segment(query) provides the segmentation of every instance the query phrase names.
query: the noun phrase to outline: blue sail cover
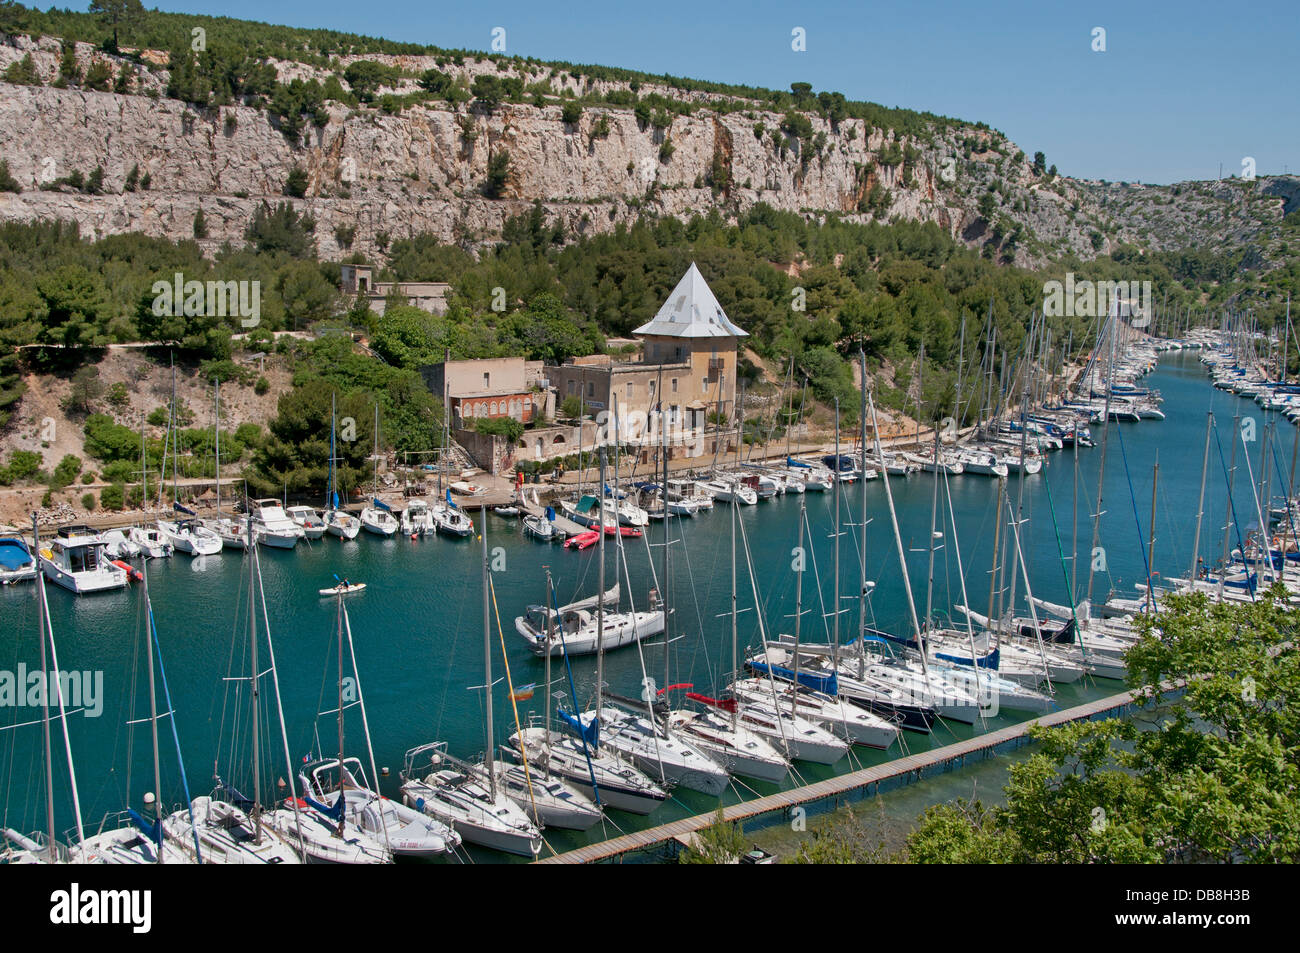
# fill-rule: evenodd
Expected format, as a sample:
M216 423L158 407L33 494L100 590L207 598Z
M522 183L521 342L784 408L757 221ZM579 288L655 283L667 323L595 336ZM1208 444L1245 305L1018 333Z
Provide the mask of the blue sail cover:
M391 513L391 507L376 497L372 497L372 503L378 508Z
M146 836L150 840L156 844L161 845L163 837L163 830L161 817L151 822L147 821L144 817L132 808L128 808L127 813L131 820Z
M459 509L459 508L452 498L451 494L449 489L445 491L445 496L447 504L453 509Z
M337 492L332 492L332 506L335 510L339 508L339 498Z
M594 717L589 724L583 724L578 716L570 714L562 709L557 709L560 718L580 737L590 746L596 746L599 733L599 719Z
M174 510L192 516L196 515L195 511L186 507L178 502L174 502L173 507Z
M838 696L838 683L837 672L824 675L800 670L797 684L833 696ZM748 664L753 670L765 674L770 674L788 681L794 680L794 673L792 669L755 660L751 660Z
M548 505L546 508L545 513L546 519L553 522L556 518L556 514L554 508Z
M995 671L999 668L1000 647L982 656L977 656L973 667ZM960 656L936 651L937 658L967 667L972 667L971 656Z
M795 460L794 458L787 456L786 461L786 465L790 467L796 468L811 469L811 465L805 462Z
M337 822L341 820L346 806L345 800L341 794L333 806L326 805L316 800L304 792L302 798L304 802L319 813Z

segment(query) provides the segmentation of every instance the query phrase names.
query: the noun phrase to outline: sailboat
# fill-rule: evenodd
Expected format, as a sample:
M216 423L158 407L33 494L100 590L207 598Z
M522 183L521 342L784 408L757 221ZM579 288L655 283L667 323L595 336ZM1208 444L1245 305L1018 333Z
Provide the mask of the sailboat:
M171 445L173 458L173 501L172 508L176 518L169 520L159 519L156 524L160 533L172 546L175 551L194 556L215 555L222 550L222 540L216 533L202 525L195 512L179 503L179 453L178 449L179 431L176 414L175 368L172 364L172 397L167 438L164 443L162 469L160 476L159 496L161 506L162 484L165 477L168 441Z
M449 490L444 490L445 498L440 505L436 505L432 513L433 522L436 531L457 538L465 538L471 536L473 532L473 523L465 513L453 500Z
M561 718L584 743L596 749L603 744L634 764L664 787L676 784L714 796L720 796L730 782L728 772L699 748L670 729L666 719L667 711L651 690L654 681L644 677L644 662L642 658L643 689L642 704L635 700L610 696L622 706L604 705L603 666L604 647L600 635L604 630L604 603L598 601L596 630L598 634L595 708L578 716L561 712ZM599 554L598 591L604 589L604 557L605 533L598 536ZM599 479L603 485L606 447L598 447Z
M154 658L158 656L158 675L162 683L164 703L168 708L167 716L173 715L148 586L148 563L141 568L143 630L147 663L154 790L144 795L145 814L128 808L125 814L125 823L99 832L82 840L78 850L81 862L115 864L148 864L152 863L189 864L202 862L201 848L196 838L187 843L170 840L164 830L161 803L161 771L159 751L158 713ZM178 768L187 803L191 800L178 737L173 724L172 736L175 743Z
M487 521L485 508L481 516L483 612L486 717L485 721L486 766L473 765L449 755L446 742L432 742L408 750L404 760L401 790L405 803L453 827L464 840L510 853L536 857L542 846L540 831L524 811L502 790L494 764L491 634L489 616Z
M250 676L230 681L249 681L251 697L251 759L253 774L252 798L246 797L219 777L213 795L194 798L188 807L170 815L162 821L165 835L179 842L197 840L205 864L293 864L301 862L299 853L273 829L261 800L261 774L260 683L265 674L258 665L259 644L256 609L260 587L257 547L252 537L252 524L249 516L246 526L246 557L249 567L248 609ZM274 656L268 673L274 677ZM278 682L276 683L276 701L279 708ZM283 729L283 710L279 713ZM287 743L284 754L288 763Z
M41 697L41 708L46 824L44 832L26 835L9 828L0 831L0 849L6 841L12 846L0 850L0 860L13 864L50 864L72 862L77 860L57 838L54 801L54 766L51 743L51 694L57 699L58 719L62 729L78 843L85 841L78 789L68 726L62 679L50 675L60 671L44 577L38 575L35 580L38 610L39 645ZM37 515L32 513L33 546L40 551L40 536Z
M219 380L214 382L214 433L216 500L216 518L202 520L202 525L214 532L221 540L223 548L243 549L245 545L245 533L241 521L222 513L221 502L220 435L220 399Z
M701 704L700 709L678 709L667 713L667 724L729 772L774 783L780 782L789 773L791 765L784 755L768 741L768 732L740 716L740 705L736 698L720 700L689 690L685 697ZM670 588L669 556L670 552L670 519L664 521L663 560L663 582L665 609ZM739 666L737 642L732 638L732 671L737 671ZM732 507L733 537L733 611L735 606L734 541L735 507ZM664 480L668 470L667 447L661 448ZM668 657L669 634L665 626L664 651ZM822 740L833 747L838 745L838 740L828 736ZM782 724L779 717L773 725L780 731ZM666 682L663 693L675 687ZM801 493L800 502L803 507L805 497ZM807 726L815 734L819 729ZM846 745L839 753L847 753ZM789 749L782 741L782 748ZM733 615L733 637L735 632Z
M336 408L335 399L332 394L329 475L325 507L322 517L327 532L343 540L354 540L360 532L361 524L358 519L340 508L336 468L337 457L336 452Z
M378 498L379 486L378 473L379 451L379 410L376 402L375 409L374 438L374 495L370 505L363 508L360 514L361 528L370 533L385 537L390 537L396 534L401 526L393 514L390 506Z
M349 801L342 794L346 791L347 777L342 773L333 792L335 798L327 803L313 797L313 785L302 775L303 796L292 803L294 810L280 810L273 813L269 823L285 841L297 847L302 856L314 861L355 865L392 862L392 855L383 830L371 831L359 824L348 809ZM336 627L338 663L337 700L338 752L334 765L345 765L344 740L345 736L344 713L349 704L345 705L345 683L343 671L344 602L341 594L336 597ZM319 768L313 781L316 789L325 788Z
M667 793L640 770L607 751L600 751L584 737L576 737L552 731L550 695L546 699L543 725L522 728L510 737L507 755L515 759L527 758L529 764L543 776L561 779L591 798L596 805L605 805L638 814L649 814L667 799ZM561 608L555 608L547 616L548 638L559 642L563 651L564 635L554 624ZM545 684L548 694L551 681L551 652L545 656ZM554 586L548 570L548 604L554 605ZM565 654L566 669L572 690L572 669Z

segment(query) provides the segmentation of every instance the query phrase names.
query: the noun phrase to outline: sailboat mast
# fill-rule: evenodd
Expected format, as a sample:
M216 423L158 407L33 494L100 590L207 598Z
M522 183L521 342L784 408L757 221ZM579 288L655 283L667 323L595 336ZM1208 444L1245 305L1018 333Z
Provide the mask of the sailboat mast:
M547 765L549 771L550 765L549 758L551 742L551 696L550 692L551 676L551 654L554 637L554 619L553 610L556 604L554 597L554 585L551 573L548 568L546 572L547 582L547 636L544 666L545 687L544 692L544 742L547 753ZM575 698L572 703L576 706L578 702ZM581 710L575 707L575 711Z
M791 715L797 714L797 698L799 682L799 649L801 634L803 576L806 564L806 556L804 550L804 536L806 521L806 494L800 494L800 505L797 549L798 563L798 570L796 574L796 608L794 630L794 649L792 653L793 689L791 693ZM733 509L738 505L733 502Z
M834 532L833 569L834 575L832 617L832 668L838 670L838 651L840 639L839 628L840 605L841 597L840 563L841 505L842 490L839 428L840 416L838 396L835 400L835 440L836 478L834 484Z
M889 479L886 474L884 483L889 511L905 590L914 637L919 646L921 642L920 628L906 563L906 557L900 532ZM884 460L879 441L879 428L874 407L874 399L868 396L877 455ZM921 657L922 665L928 681L929 672L926 654L922 652Z
M1108 364L1106 389L1104 398L1102 420L1102 440L1097 483L1097 499L1093 522L1092 542L1089 552L1089 567L1087 601L1091 612L1095 577L1094 562L1091 555L1098 547L1103 498L1104 478L1108 438L1110 402L1116 344L1115 320L1113 316L1108 319L1102 330L1109 328L1110 338L1110 352ZM1096 362L1093 360L1092 379L1096 381Z
M152 610L148 587L147 568L148 560L142 560L141 566L146 643L147 669L149 684L151 735L154 777L154 799L156 818L160 821L162 816L161 795L161 780L158 726L158 715L154 669L153 645L150 638L152 623ZM164 853L160 848L157 852L156 863L163 863Z
M492 801L497 797L494 759L494 742L491 643L489 608L489 575L486 505L481 507L483 615L486 712L485 724L486 740L486 764Z
M219 391L219 379L214 379L214 463L216 487L216 511L219 518L221 511L220 484L220 414Z
M52 862L56 857L56 833L54 803L52 756L51 749L48 664L46 654L47 621L49 612L43 574L38 573L37 579L38 601L38 620L40 632L40 660L42 675L42 684L48 688L42 694L44 701L42 708L42 729L45 775L48 840L47 849ZM40 538L37 514L33 511L32 522L35 551L40 554Z
M259 688L260 680L258 664L258 653L255 602L256 587L255 572L256 548L252 529L252 508L248 505L246 514L248 559L249 565L249 585L248 604L251 671L252 724L253 795L254 844L260 844L262 833L260 790L260 767Z
M939 429L936 423L934 427L934 450L933 454L934 472L932 507L928 559L928 576L925 621L926 630L930 628L933 605L936 524L939 495L940 467L940 436ZM918 645L920 651L925 652L925 645Z
M1207 413L1206 429L1196 525L1192 550L1192 558L1189 576L1189 589L1194 589L1198 577L1199 551L1200 538L1204 513L1204 502L1207 478L1211 431L1214 417L1212 411Z
M597 619L597 648L595 717L598 722L601 717L603 689L604 670L605 562L605 544L604 505L602 501L598 505L598 572ZM605 475L605 458L606 449L603 443L597 447L598 465L598 478L603 489ZM598 732L593 747L598 752L600 739Z
M867 583L866 574L867 535L866 531L867 521L867 489L866 485L867 455L866 451L867 383L865 353L860 347L859 358L861 378L860 413L860 464L861 468L860 491L861 512L860 537L859 619L858 636L859 657L863 659L865 651L866 594ZM890 476L882 458L879 462L881 467L881 477L887 481Z
M1237 436L1240 432L1240 413L1233 417L1233 434L1229 466L1227 477L1227 499L1224 529L1223 533L1221 565L1217 589L1217 600L1222 602L1224 582L1229 569L1229 532L1232 525L1233 505L1232 496L1236 465L1237 443Z
M1154 551L1157 490L1159 466L1157 449L1156 457L1153 467L1153 477L1151 511L1149 530L1148 555L1147 561L1148 575L1147 595L1148 609L1154 608Z
M342 623L343 601L343 592L336 594L336 629L338 660L337 703L339 797L345 799L344 776L344 734L343 677L343 627ZM342 838L344 831L344 818L347 811L340 811L336 832Z

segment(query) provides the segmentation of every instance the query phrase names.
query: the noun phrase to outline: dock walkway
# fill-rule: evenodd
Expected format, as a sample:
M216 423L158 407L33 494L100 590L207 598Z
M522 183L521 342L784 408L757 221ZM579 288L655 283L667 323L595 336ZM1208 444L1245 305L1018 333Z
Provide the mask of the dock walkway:
M803 807L810 813L820 813L872 795L884 789L910 783L931 773L963 767L969 758L983 759L998 751L1018 748L1029 741L1028 730L1033 725L1055 726L1073 721L1103 717L1122 712L1140 703L1140 689L1108 696L935 749L911 754L885 763L725 807L722 815L728 822L752 822L758 828L785 821L796 807ZM673 841L684 842L696 832L717 822L717 812L697 815L588 845L537 862L552 864L583 864L615 860L626 854L651 848Z

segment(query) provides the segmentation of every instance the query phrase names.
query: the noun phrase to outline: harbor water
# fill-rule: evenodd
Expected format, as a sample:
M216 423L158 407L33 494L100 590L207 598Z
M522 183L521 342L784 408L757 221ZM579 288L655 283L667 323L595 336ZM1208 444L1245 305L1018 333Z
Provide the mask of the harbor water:
M340 577L367 585L347 600L361 684L383 792L396 797L404 751L427 741L446 740L453 754L475 758L486 748L482 552L479 540L381 538L363 535L350 543L328 537L289 551L262 549L259 556L292 770L309 754L335 755L338 746L335 716L338 693L334 602L317 594ZM1134 597L1147 572L1153 465L1159 460L1153 575L1184 576L1191 565L1207 411L1214 411L1224 461L1230 453L1234 413L1252 416L1262 440L1266 415L1255 404L1213 388L1194 352L1173 352L1144 383L1163 394L1166 419L1111 425L1098 550L1091 550L1102 427L1092 426L1098 446L1077 451L1068 449L1048 455L1043 472L1024 478L1021 540L1034 596L1068 602L1075 515L1078 525L1077 597L1084 596L1090 567L1095 567L1094 595ZM209 557L177 556L148 563L149 583L174 718L192 796L210 792L218 775L249 795L251 742L245 683L227 679L247 675L249 574L242 552ZM82 817L88 833L154 788L150 744L148 715L140 587L81 598L49 584L48 594L60 668L102 674L103 698L68 721ZM646 677L713 695L722 694L731 670L731 513L720 503L711 512L671 522L670 647L659 638L607 654L604 677L610 691L636 697ZM515 687L535 685L531 699L518 701L519 719L541 718L547 696L542 664L514 631L514 617L545 599L548 568L562 603L596 592L598 549L576 552L532 541L517 520L487 515L486 524L495 598L490 606L495 745L515 730L501 646ZM740 509L738 636L741 656L760 645L760 622L769 636L793 631L800 496L789 495ZM857 637L862 561L871 589L868 624L903 634L912 627L882 480L867 483L865 512L859 486L844 487L841 503L839 636L843 643ZM970 605L987 613L998 481L964 474L940 483L940 542L932 581L935 613L962 624L959 551ZM29 831L46 827L40 709L15 705L0 711L0 826ZM809 559L804 577L802 639L828 642L835 622L833 493L806 495ZM891 483L918 614L926 605L934 476L920 473ZM36 587L26 584L0 589L0 671L39 666ZM646 607L650 589L661 589L663 524L652 523L645 538L625 540L625 565L617 568L624 606ZM557 850L714 808L715 800L681 789L648 819L616 812L586 835L547 829L543 836ZM1208 564L1220 555L1226 503L1224 468L1212 439L1200 549ZM277 797L276 782L289 776L269 678L262 681L268 716L261 720L263 799ZM1238 454L1235 505L1242 531L1257 519L1246 466L1258 483L1261 445L1257 439ZM833 769L798 763L787 786L896 757L905 750L898 744L885 753L858 749ZM73 828L73 807L61 732L55 727L54 748L57 829ZM184 797L167 725L162 726L163 804L180 805ZM1268 460L1275 489L1289 477L1294 429L1279 417L1277 456ZM929 736L905 733L906 750L947 743L985 728L948 723ZM1061 708L1118 690L1119 682L1083 682L1055 692ZM579 704L591 703L596 660L586 656L571 663ZM347 753L368 764L359 708L348 708ZM573 705L564 665L556 660L550 691ZM735 781L727 802L772 786ZM1022 489L1014 474L1006 484L1014 507ZM607 549L607 586L615 580L615 551ZM943 508L950 493L957 534ZM474 859L506 859L474 848ZM259 668L271 665L262 646ZM1010 724L1004 712L990 726Z

